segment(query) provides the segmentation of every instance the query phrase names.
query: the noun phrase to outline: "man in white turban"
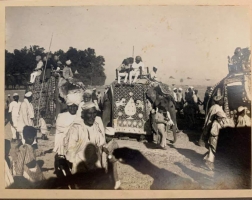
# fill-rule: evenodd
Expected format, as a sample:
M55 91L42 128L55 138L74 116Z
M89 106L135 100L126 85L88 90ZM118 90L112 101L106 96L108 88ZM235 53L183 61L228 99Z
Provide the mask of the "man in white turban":
M218 142L218 138L220 130L221 129L228 127L235 127L233 119L228 118L223 110L219 110L221 111L217 111L214 116L213 121L210 132L210 134L208 142L209 145L207 154L206 155L204 158L206 166L211 170L214 170L214 163L217 147Z
M37 76L40 76L42 71L43 63L41 59L41 56L36 56L36 60L37 64L36 68L35 68L33 73L31 73L30 79L30 83L34 83Z
M67 60L66 63L66 64L63 70L63 77L66 79L72 78L73 76L73 74L71 68L71 64L72 64L71 60Z
M156 66L155 67L154 65L153 70L150 74L150 80L152 81L159 82L159 79L157 74L157 70L158 70Z
M63 156L64 155L63 148L63 139L65 135L65 134L68 130L69 127L76 117L78 115L76 115L78 108L79 105L81 101L80 94L78 93L71 93L67 95L66 100L67 107L68 111L63 113L58 114L58 116L56 122L55 144L53 151L57 153L59 156Z
M76 173L78 168L78 172L82 171L86 171L93 170L100 168L107 168L107 155L103 150L109 148L106 144L105 134L105 130L101 118L97 116L96 105L92 102L86 102L82 107L82 111L81 118L77 117L71 125L64 139L64 150L66 155L66 159L72 164L72 173ZM120 183L119 179L115 177L115 189L119 188Z
M82 107L85 103L90 102L92 102L92 91L88 89L84 91L83 98L80 104L79 103L79 107L77 113L78 116L81 117Z
M238 106L238 116L237 120L236 127L251 127L251 120L249 116L247 114L247 109L248 111L247 107L240 106L239 108Z

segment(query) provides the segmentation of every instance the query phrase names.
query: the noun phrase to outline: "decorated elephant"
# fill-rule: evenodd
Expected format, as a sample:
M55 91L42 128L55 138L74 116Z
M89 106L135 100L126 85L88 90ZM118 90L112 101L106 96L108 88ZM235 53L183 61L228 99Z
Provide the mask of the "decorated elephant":
M161 104L170 114L171 118L175 125L172 127L174 138L174 143L176 140L176 135L177 125L175 103L170 88L166 85L161 83L157 83L135 84L134 87L125 86L115 87L116 83L117 82L113 82L110 87L105 93L103 99L103 109L102 118L104 126L105 127L109 126L114 127L115 131L119 133L137 134L141 136L145 136L152 135L151 116L151 110Z

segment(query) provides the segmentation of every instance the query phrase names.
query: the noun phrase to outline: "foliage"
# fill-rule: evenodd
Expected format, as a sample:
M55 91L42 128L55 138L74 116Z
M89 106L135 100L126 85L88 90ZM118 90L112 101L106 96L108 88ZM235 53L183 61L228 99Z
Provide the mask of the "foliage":
M64 64L69 58L72 62L71 67L74 74L77 70L79 74L73 75L77 78L80 78L82 82L86 85L104 85L106 78L104 71L105 60L103 56L96 56L94 49L90 48L83 50L77 50L76 48L70 47L66 53L61 49L51 54L53 59L54 55L59 56L59 60ZM10 76L17 77L14 75L20 76L28 81L29 77L36 65L35 57L40 54L43 58L47 53L43 47L39 47L38 45L34 45L29 48L25 47L19 50L15 49L13 53L9 52L5 49L5 65L6 77L7 83Z

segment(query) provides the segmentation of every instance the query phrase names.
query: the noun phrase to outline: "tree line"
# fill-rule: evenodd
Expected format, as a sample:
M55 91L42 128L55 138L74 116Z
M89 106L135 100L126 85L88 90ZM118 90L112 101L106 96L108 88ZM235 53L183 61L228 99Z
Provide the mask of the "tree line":
M106 78L105 71L104 73L105 59L102 55L97 56L94 49L90 48L83 50L78 50L75 48L71 47L65 52L61 49L55 52L51 52L52 58L56 55L59 56L59 60L60 60L64 66L65 62L70 59L72 63L72 69L74 76L78 78L86 85L104 85ZM5 84L7 88L12 87L13 89L17 86L25 86L30 79L30 75L36 67L36 62L35 58L39 54L42 58L47 55L47 53L44 48L36 45L29 47L25 47L19 50L15 49L12 53L6 50L5 51Z

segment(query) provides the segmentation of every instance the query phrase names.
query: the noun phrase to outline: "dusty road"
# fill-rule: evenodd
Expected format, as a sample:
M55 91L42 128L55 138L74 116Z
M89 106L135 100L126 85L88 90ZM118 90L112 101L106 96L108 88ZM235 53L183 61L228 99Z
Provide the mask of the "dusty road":
M137 161L134 163L125 164L119 163L118 168L119 176L122 182L121 189L128 189L132 190L137 189L230 189L247 188L248 184L244 179L248 172L244 171L240 172L232 168L232 165L220 160L216 160L216 168L215 172L210 171L204 167L202 159L207 150L194 144L199 135L192 132L186 134L181 131L178 135L178 141L174 146L168 141L172 139L172 134L169 132L167 142L168 146L168 150L157 149L155 144L144 142L138 142L135 140L117 140L120 147L128 147L132 149L139 150L150 163L145 164ZM46 178L56 177L54 173L54 153L48 153L43 156L37 157L38 162L42 165L42 170ZM50 135L48 141L38 140L39 149L44 151L52 149L54 144L54 135ZM10 124L7 124L5 128L5 139L11 139L10 128ZM41 138L39 134L37 138Z

